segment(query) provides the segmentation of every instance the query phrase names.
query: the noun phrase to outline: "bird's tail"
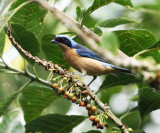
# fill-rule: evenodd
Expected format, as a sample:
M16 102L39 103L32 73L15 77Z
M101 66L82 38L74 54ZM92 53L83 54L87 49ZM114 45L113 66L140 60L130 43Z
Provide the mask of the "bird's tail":
M131 71L128 69L121 67L115 66L113 65L112 67L121 71L122 72L126 73L131 74Z

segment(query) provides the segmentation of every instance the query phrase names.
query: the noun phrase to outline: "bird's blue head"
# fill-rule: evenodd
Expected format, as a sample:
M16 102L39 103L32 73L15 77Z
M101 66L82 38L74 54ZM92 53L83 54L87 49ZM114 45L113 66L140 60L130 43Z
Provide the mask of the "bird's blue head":
M72 39L72 38L65 35L56 35L55 38L50 42L53 43L69 46L67 47L74 48L76 46L76 42L73 40Z

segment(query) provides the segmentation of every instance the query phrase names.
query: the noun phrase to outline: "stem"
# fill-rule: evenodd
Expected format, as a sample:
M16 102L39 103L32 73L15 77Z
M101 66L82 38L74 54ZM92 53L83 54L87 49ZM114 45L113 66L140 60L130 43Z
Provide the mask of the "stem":
M25 83L18 91L24 90L22 89L24 88L32 82L31 78L30 80Z
M144 118L141 118L141 120L139 124L138 129L142 129L143 124L144 120Z
M2 66L4 69L8 69L12 71L17 72L21 74L25 72L20 70L19 70L10 66L10 65L6 63L4 59L1 57L2 60L4 64L4 66ZM1 66L1 65L0 64L0 66Z
M33 81L36 81L50 87L52 87L52 84L49 82L40 78L38 79L37 80L36 76L30 73L27 73L24 71L19 70L14 68L7 64L5 67L3 66L4 69L7 69L14 72L18 72L18 74L29 78ZM53 88L50 89L53 90ZM4 63L6 64L5 61ZM0 64L0 66L1 66L1 65Z
M24 69L26 73L29 73L29 70L28 69L26 60L24 60Z
M34 67L33 65L33 70L37 79L39 79L39 77L36 71L35 65Z
M134 55L133 58L137 58L136 57L149 51L156 50L157 49L158 50L160 48L156 47L158 48L146 49L141 51Z
M50 81L51 80L53 76L53 72L51 71L48 76L47 79L47 81Z

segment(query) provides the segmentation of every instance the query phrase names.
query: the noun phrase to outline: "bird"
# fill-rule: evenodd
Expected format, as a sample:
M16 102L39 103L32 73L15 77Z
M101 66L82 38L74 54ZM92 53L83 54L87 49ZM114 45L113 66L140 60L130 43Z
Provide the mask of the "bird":
M84 46L76 42L70 37L66 35L56 35L51 42L52 43L57 44L60 48L64 57L64 58L70 65L72 67L81 73L83 76L88 75L93 76L93 78L89 84L87 85L90 86L91 84L97 77L98 76L110 73L122 72L131 74L130 73L132 72L130 70L125 68L116 66L110 63L106 60L101 57L97 54Z

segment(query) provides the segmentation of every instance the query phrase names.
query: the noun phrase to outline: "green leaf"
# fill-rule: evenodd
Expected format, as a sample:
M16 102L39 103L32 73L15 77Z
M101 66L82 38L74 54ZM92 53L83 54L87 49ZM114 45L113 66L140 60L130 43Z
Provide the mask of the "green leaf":
M89 9L89 14L99 8L112 2L115 2L128 8L129 7L133 7L133 6L130 0L94 0L94 2L91 7L89 7L88 11Z
M138 5L140 6L136 6L136 9L142 9L140 8L146 9L142 11L145 12L147 12L153 14L155 10L156 11L159 11L160 9L159 4L160 6L160 3L151 3L153 4L149 3L144 3L142 4ZM150 12L151 9L153 12ZM156 0L158 1L160 0ZM157 14L158 16L158 13Z
M105 32L102 37L102 42L101 43L102 47L107 49L114 54L117 54L117 50L119 46L117 37L116 36L113 32Z
M77 18L80 19L81 17L81 10L80 6L77 6L76 9Z
M98 27L97 26L92 29L94 30L90 29L99 36L102 36L103 33L102 30Z
M138 101L139 97L138 94L135 95L130 98L131 101Z
M137 54L138 55L143 57L147 57L150 56L154 58L157 63L160 63L159 57L160 55L158 49L159 51L160 45L160 41L158 41L158 42L150 46L149 48L145 49Z
M52 34L48 34L43 36L41 41L42 49L44 53L48 60L52 61L53 63L57 64L66 69L68 69L70 66L69 65L65 60L60 49L56 44L50 43L51 39L52 41L55 36L55 35Z
M143 118L148 114L154 110L155 110L160 108L160 93L157 91L151 88L141 88L143 89L139 89L139 100L138 104L140 113L142 118Z
M93 5L92 3L92 7L91 5L84 14L83 17L82 24L83 24L88 15L97 9L103 6L112 3L110 2L115 2L128 8L134 7L133 6L130 0L94 0Z
M17 1L13 1L15 2L11 5L9 10L12 10L16 8L20 5L29 0L15 0Z
M131 133L146 133L142 130L135 130Z
M128 111L130 112L127 112L123 115L122 115L120 119L123 121L123 119L127 117L128 115L138 112L139 110L138 111L138 106L135 107L130 110Z
M117 36L120 42L120 48L123 52L129 56L132 56L141 51L147 48L156 43L156 40L152 33L148 32L150 31L144 30L118 30L120 31L115 31L115 33Z
M123 85L127 85L133 83L141 83L141 80L136 79L134 76L134 75L124 73L120 72L117 72L119 73L115 73L117 74L115 75L108 74L105 79L103 83L100 88L102 88L100 90L108 88L115 86Z
M158 42L146 49L148 50L160 48L160 41L158 41Z
M2 56L5 43L5 33L3 29L0 33L0 56Z
M119 4L127 8L132 9L133 6L131 0L116 0L115 3Z
M51 89L51 88L45 86L35 85L31 84L29 85L23 89L19 98L19 101L21 106L24 113L24 117L27 122L41 115L41 114L43 110L44 109L50 105L57 97Z
M64 99L64 97L60 97L58 98L46 109L47 111L42 113L47 114L49 111L49 113L53 113L54 111L55 114L59 114L64 115L68 112L72 104L70 100Z
M61 35L68 35L66 34L74 36L77 35L73 32L62 32L58 34Z
M18 10L11 19L10 22L22 25L24 27L29 31L30 31L38 38L40 35L42 31L44 26L43 22L43 18L44 18L47 12L46 10L42 10L42 8L40 8L40 7L37 3L34 3L26 5Z
M140 55L142 57L147 57L145 58L150 57L152 57L147 59L153 60L153 57L157 63L160 63L160 58L159 60L160 54L158 50L159 49L153 49L155 50L151 50Z
M24 127L20 122L18 117L19 113L19 111L13 111L11 112L10 112L4 116L2 122L0 124L0 133L25 133L25 129Z
M18 92L20 91L18 91L14 93L9 96L5 99L1 101L0 102L0 116L2 116L6 111L9 106L17 96L19 93Z
M127 124L127 126L132 128L133 130L133 131L138 129L139 127L139 125L141 121L141 117L139 112L136 106L135 108L134 108L130 111L125 114L121 117L121 121L126 124Z
M95 130L89 130L91 131L83 132L84 133L103 133L101 131Z
M71 132L73 128L82 122L85 118L84 116L67 116L55 114L48 114L50 115L43 116L33 120L26 124L26 133L30 133L30 132L34 133L38 132L49 133L67 133Z
M25 2L17 7L17 8L11 11L7 12L8 13L3 16L0 16L0 33L2 31L4 27L13 15L21 8L25 5L29 3L31 1L26 1L28 2Z
M101 22L97 24L97 26L104 27L112 28L113 27L124 24L135 23L140 23L138 21L129 19L127 18L122 17L120 18L112 18Z
M80 6L77 6L76 10L77 18L80 22L81 21L85 13L85 11L83 7L81 9Z
M33 33L32 33L29 31L28 31L22 26L18 24L12 24L12 34L15 39L15 41L19 43L19 44L22 48L30 53L34 56L38 56L40 51L39 46L39 44L36 38ZM33 63L33 61L28 58L29 57L24 56L24 54L20 52L21 55L25 58L31 63Z
M97 94L101 95L99 97L102 102L105 103L109 103L110 97L113 95L121 92L122 88L121 86L114 86L116 87L106 88L105 87L100 89L99 91L101 91Z

